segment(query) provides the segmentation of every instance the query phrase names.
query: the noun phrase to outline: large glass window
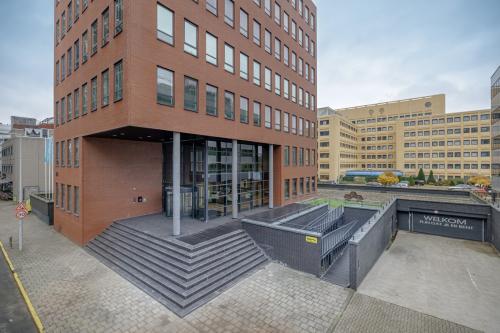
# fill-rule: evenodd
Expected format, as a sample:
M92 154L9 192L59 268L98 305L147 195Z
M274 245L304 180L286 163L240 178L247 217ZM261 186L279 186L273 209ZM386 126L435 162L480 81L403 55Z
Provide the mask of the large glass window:
M82 85L82 115L83 115L87 114L88 110L88 84L86 83Z
M192 23L186 20L185 19L184 26L184 51L195 56L197 56L197 45L198 27Z
M169 70L158 67L157 70L157 103L172 106L174 105L174 72Z
M184 109L190 111L194 111L194 112L198 111L198 81L194 79L185 76L184 81Z
M269 32L266 28L265 33L265 51L271 54L271 32Z
M217 38L211 34L207 32L206 35L206 61L212 64L217 65Z
M240 122L244 123L248 123L248 117L249 101L248 99L244 97L240 97Z
M87 61L88 57L88 33L86 30L82 35L82 63L84 63Z
M283 118L283 131L285 132L289 132L289 113L285 112L284 111Z
M158 3L157 8L157 38L169 44L173 45L174 41L174 15L172 11Z
M75 89L73 94L74 102L74 117L77 118L79 117L79 109L80 91L78 87L76 90Z
M215 116L217 116L218 90L218 88L207 84L206 87L206 110L207 114Z
M75 138L74 141L74 167L79 167L79 163L80 145L79 138Z

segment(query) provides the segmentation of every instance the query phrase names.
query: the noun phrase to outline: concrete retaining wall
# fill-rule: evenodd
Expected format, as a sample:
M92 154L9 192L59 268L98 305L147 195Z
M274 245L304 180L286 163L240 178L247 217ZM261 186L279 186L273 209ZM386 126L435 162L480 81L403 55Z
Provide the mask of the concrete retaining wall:
M263 249L270 258L281 262L295 269L319 276L321 272L321 246L320 237L314 233L310 233L310 237L317 239L317 243L311 243L306 241L307 232L295 232L279 228L273 228L268 225L260 225L251 223L243 222L243 229L247 231L255 242Z
M391 242L393 234L396 230L397 212L397 205L396 200L394 200L380 212L373 217L370 224L365 224L354 236L349 242L348 248L350 259L350 287L356 289L360 284L383 252Z
M48 224L52 225L54 220L53 217L54 213L53 208L53 202L46 199L35 194L30 194L30 201L33 213L43 221Z

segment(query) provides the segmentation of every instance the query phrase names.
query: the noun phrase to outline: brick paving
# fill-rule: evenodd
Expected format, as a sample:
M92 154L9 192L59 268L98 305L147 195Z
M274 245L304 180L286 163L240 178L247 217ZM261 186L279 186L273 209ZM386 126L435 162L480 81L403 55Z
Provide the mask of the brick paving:
M15 204L0 201L0 238L6 245L10 236L14 238L14 248L8 251L33 303L39 314L47 332L326 332L339 316L349 294L348 290L320 280L312 276L289 269L279 264L271 263L226 291L218 297L184 318L179 318L162 305L102 264L95 258L31 214L25 220L24 250L21 254L17 249L17 224L13 217Z
M404 332L413 333L471 333L480 332L458 324L428 315L403 307L361 294L356 293L352 298L339 321L335 326L334 333L354 333L373 332L396 333Z

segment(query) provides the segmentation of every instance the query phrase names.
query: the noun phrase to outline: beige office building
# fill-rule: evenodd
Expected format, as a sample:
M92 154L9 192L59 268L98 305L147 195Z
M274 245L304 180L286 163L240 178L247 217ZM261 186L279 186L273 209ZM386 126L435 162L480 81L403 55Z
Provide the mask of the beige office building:
M432 169L436 179L460 178L465 179L475 175L491 176L490 109L463 112L445 113L445 94L340 109L322 108L318 110L318 134L319 180L324 181L337 181L349 171L357 170L400 171L406 176L417 175L419 168L423 169L427 176Z

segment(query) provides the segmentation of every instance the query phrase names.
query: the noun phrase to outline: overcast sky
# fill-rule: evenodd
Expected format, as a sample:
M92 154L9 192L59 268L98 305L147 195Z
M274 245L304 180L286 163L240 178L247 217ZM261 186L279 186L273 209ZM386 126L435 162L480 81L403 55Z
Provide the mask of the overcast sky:
M490 107L490 76L500 63L500 0L318 0L318 106L328 106L338 108L443 93L447 94L447 112L458 111ZM30 116L40 119L51 116L53 104L52 90L53 72L53 0L0 0L0 122L8 122L11 115Z

